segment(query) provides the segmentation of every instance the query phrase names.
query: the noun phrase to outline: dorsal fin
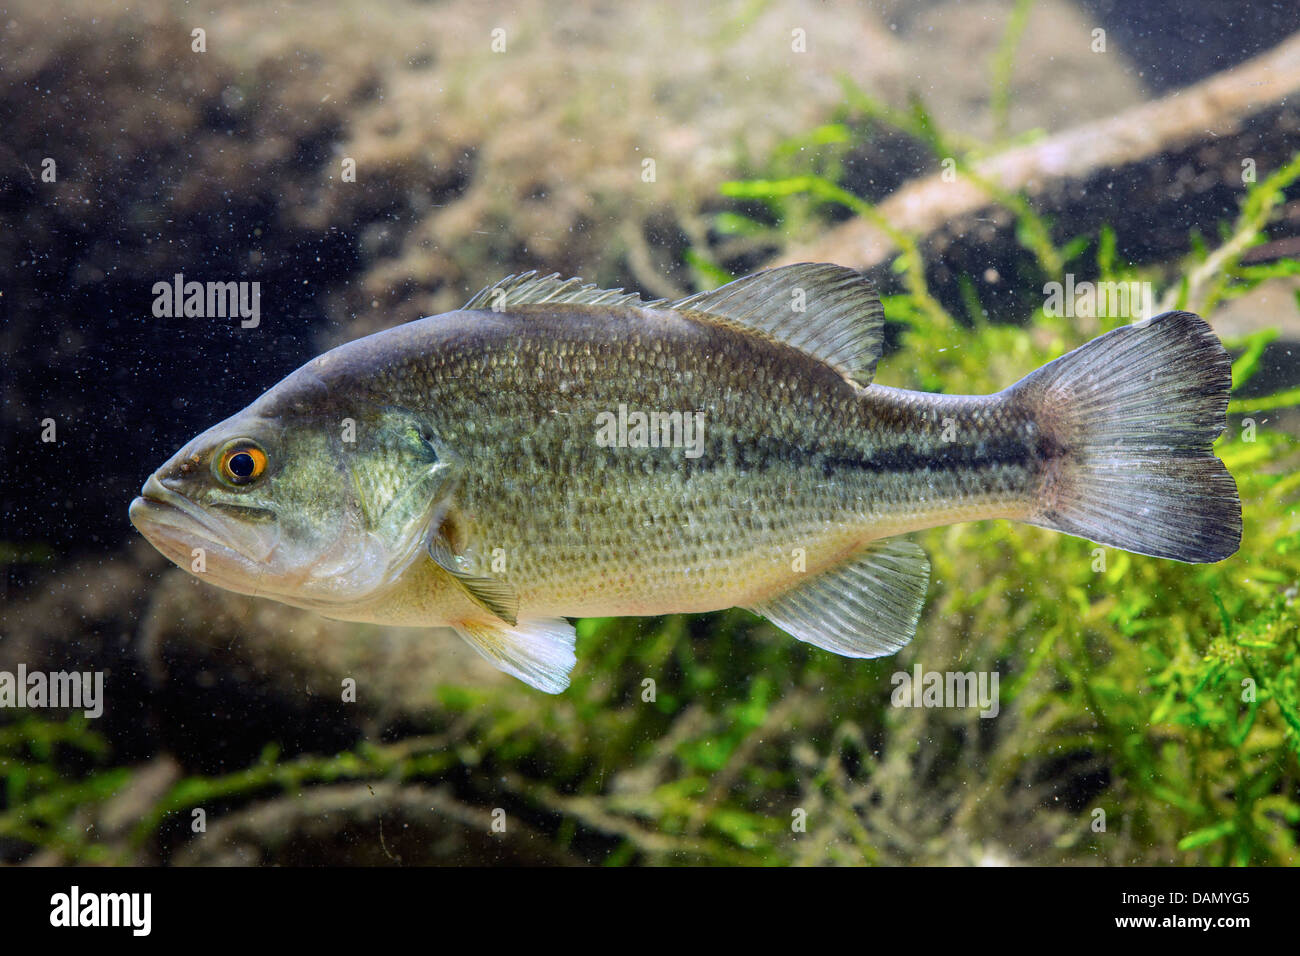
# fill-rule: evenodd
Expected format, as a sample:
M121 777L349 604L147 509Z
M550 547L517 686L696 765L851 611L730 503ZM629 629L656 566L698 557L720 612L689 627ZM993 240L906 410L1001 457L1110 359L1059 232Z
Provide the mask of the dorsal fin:
M883 309L871 282L854 270L827 263L801 263L764 271L736 280L710 292L701 292L669 304L668 308L703 312L763 332L821 361L863 386L870 383L882 350L884 321Z
M501 308L526 304L570 304L630 306L647 307L662 304L665 300L643 300L637 293L626 293L621 289L601 289L594 283L585 283L579 278L560 279L558 272L542 277L534 271L508 276L483 289L466 302L462 309Z

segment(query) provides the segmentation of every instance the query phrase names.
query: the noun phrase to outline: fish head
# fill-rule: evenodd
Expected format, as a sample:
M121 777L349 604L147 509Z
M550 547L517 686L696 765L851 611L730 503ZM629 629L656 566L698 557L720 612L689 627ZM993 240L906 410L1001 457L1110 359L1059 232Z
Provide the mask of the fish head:
M354 418L332 402L318 381L309 389L291 377L249 407L196 436L149 477L128 511L133 524L163 555L201 579L227 589L328 612L370 599L395 583L428 543L429 527L445 514L452 470L451 456L436 454L423 425L400 409L380 409Z

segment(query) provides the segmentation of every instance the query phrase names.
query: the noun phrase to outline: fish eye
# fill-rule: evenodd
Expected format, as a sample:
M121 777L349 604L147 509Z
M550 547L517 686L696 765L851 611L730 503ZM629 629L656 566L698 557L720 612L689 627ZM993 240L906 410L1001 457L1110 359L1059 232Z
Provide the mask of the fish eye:
M220 478L227 483L238 486L247 485L255 481L264 473L267 463L267 456L259 446L247 439L238 439L228 444L217 459L217 471Z

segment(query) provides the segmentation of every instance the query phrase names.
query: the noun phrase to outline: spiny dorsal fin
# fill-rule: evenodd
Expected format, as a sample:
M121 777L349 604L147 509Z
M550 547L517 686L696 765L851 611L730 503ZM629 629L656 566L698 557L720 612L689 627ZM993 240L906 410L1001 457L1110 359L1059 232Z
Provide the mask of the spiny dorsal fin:
M560 279L558 272L542 277L533 271L517 275L511 275L483 289L466 302L462 309L501 309L512 306L528 304L570 304L650 307L661 304L666 300L643 300L637 293L626 293L621 289L601 289L594 283L585 283L579 278Z
M883 346L884 312L871 282L852 269L825 263L802 263L769 270L741 278L712 291L699 293L671 303L668 308L704 312L763 332L827 364L862 386L870 383Z

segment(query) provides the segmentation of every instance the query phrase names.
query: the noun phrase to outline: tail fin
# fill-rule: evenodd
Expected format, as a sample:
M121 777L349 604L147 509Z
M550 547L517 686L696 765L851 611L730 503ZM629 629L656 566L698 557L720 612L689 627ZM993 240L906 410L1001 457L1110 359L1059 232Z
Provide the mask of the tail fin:
M1049 460L1038 505L1024 521L1134 552L1193 563L1215 562L1231 555L1239 548L1242 527L1241 508L1234 479L1210 448L1224 428L1231 378L1231 359L1206 322L1189 312L1172 312L1107 333L1032 373L1009 390L1015 400L1031 407Z

